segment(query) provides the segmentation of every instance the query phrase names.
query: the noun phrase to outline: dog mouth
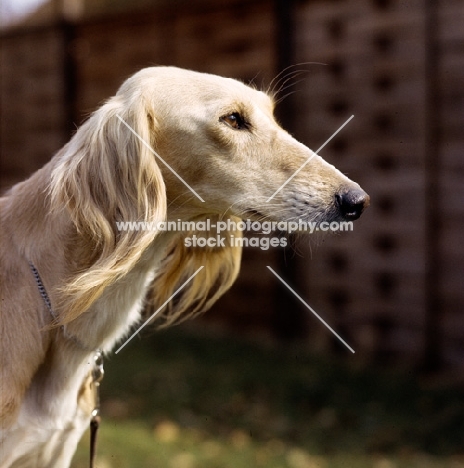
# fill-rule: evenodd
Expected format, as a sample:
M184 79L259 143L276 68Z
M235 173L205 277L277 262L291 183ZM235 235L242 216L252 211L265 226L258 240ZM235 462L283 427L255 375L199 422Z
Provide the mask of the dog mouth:
M286 223L289 219L294 220L295 218L294 214L289 214L289 216L277 217L272 215L266 214L256 209L248 208L241 213L243 213L241 217L244 219L248 219L252 221L256 221L263 222L268 221L277 223L282 222ZM309 222L310 220L305 218L304 213L299 213L298 219Z

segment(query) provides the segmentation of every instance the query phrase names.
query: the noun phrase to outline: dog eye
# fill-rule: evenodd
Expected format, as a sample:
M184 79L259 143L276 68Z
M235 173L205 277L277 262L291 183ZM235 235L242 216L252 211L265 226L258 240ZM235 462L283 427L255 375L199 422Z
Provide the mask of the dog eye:
M240 113L236 112L235 112L222 117L221 118L220 120L230 126L231 128L239 130L248 128L250 126L249 125L241 115Z

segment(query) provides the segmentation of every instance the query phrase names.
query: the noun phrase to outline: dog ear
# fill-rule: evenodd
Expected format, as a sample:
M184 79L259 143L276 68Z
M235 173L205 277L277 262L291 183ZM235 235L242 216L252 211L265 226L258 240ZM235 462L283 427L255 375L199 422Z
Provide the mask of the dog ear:
M157 315L161 322L160 326L162 327L181 322L207 310L232 286L240 270L242 248L231 243L231 237L238 238L242 236L241 231L228 230L222 233L225 247L187 247L184 242L185 238L195 235L199 237L208 237L213 236L213 232L194 232L184 233L173 243L171 252L162 265L152 285L152 290L147 299L147 307L145 311L147 318L159 309L178 289L185 282L201 267L204 267L173 298ZM230 217L236 223L241 220L234 217Z
M150 148L154 138L155 120L141 98L124 101L123 95L117 95L95 112L79 129L60 156L52 174L51 187L51 205L53 210L66 206L80 238L88 246L87 251L92 253L91 257L83 261L86 272L75 275L61 291L60 323L69 322L87 310L98 298L106 287L121 277L133 267L145 249L154 239L156 232L145 230L118 231L116 222L121 221L135 221L158 222L166 218L166 192L164 182L155 157Z

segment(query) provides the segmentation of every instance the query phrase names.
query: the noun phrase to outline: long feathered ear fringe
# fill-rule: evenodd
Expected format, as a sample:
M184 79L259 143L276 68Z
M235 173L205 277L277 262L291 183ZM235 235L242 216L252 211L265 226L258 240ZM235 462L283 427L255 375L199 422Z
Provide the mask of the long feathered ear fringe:
M124 101L120 94L97 110L76 133L53 171L50 189L51 207L56 210L66 206L80 236L89 245L92 256L84 261L82 271L69 279L59 293L62 299L59 304L60 323L70 322L87 310L101 295L105 288L120 278L131 269L157 234L149 230L117 232L116 221L163 221L166 216L166 194L164 182L154 156L146 146L118 119L118 115L149 145L153 140L154 118L150 116L140 96L133 96L132 103Z
M160 326L162 327L181 322L210 308L233 284L239 272L242 248L231 244L231 236L238 238L242 237L241 231L228 231L221 234L225 239L225 247L185 247L184 237L189 237L195 234L199 237L207 237L213 233L197 232L187 233L176 241L169 256L165 260L152 286L152 291L147 300L146 315L150 316L192 275L202 266L204 267L167 305L157 316L162 320ZM237 218L230 217L236 222L241 221Z

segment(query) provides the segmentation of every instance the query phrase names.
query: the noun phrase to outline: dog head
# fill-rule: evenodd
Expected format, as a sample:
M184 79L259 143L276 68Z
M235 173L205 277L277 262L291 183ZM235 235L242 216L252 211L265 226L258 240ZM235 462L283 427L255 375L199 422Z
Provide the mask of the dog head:
M118 95L146 105L140 112L145 112L152 127L150 144L160 158L159 165L166 183L168 201L173 215L181 218L214 214L284 221L299 219L307 222L314 221L355 220L369 203L369 197L359 186L291 136L279 126L274 117L274 102L271 97L236 80L169 67L145 69L130 78L120 89Z
M273 117L274 103L271 97L236 80L170 67L154 67L141 70L126 81L116 95L93 114L59 155L52 174L51 191L52 207L67 207L79 235L89 243L90 258L77 267L77 272L64 289L64 321L72 320L86 310L99 298L106 287L124 276L137 262L159 233L148 230L117 232L116 221L140 221L153 222L175 219L188 220L214 216L224 218L236 217L262 220L315 222L357 219L369 202L369 196L357 185L282 129ZM177 320L186 309L195 312L208 308L233 282L238 272L241 252L239 247L186 249L179 235L154 282L154 304L161 304L201 265L205 265L205 275L197 275L176 301L168 306L168 321Z

